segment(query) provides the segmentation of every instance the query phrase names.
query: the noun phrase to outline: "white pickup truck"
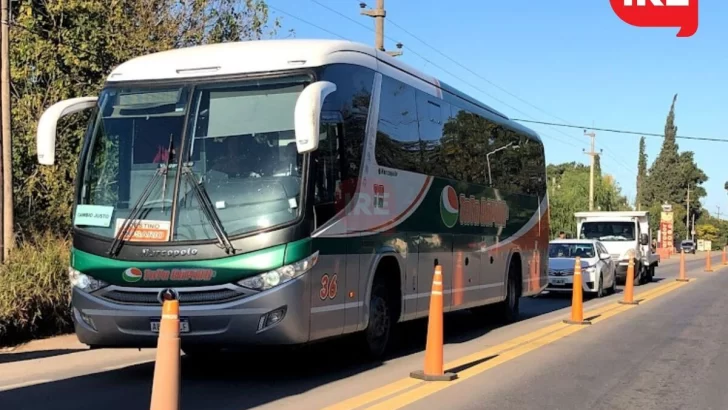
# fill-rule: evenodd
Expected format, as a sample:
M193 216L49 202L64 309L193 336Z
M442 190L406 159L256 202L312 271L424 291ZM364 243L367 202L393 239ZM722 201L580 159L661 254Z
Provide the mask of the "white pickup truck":
M650 282L654 276L655 268L659 265L660 257L653 252L651 245L651 230L649 226L649 211L615 211L613 212L579 212L575 213L577 225L577 239L597 239L602 243L610 254L612 259L617 266L617 279L620 283L624 283L630 254L633 253L635 258L635 273L634 284L638 285Z

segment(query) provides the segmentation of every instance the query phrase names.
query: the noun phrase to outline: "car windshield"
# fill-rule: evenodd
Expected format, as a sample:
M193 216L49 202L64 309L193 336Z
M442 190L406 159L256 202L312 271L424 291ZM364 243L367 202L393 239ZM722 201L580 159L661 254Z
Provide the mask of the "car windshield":
M593 244L585 243L553 243L549 245L549 258L574 258L578 257L583 258L594 258L595 253Z
M635 233L635 224L632 222L586 222L582 224L581 231L581 237L588 239L594 239L605 242L633 241L636 238Z
M192 172L195 182L204 188L228 236L239 235L287 223L298 217L301 200L301 156L296 150L293 121L295 102L309 77L190 86L142 88L109 87L104 90L100 97L88 155L85 164L74 223L78 228L108 237L114 236L153 176L169 160L169 172L151 191L140 216L141 222L129 239L133 241L196 240L212 240L217 237L195 194L190 178L180 178L175 232L170 232L178 156L183 155L183 167ZM185 126L187 131L184 153L180 144Z
M693 242L689 241L685 241L687 242L682 242L681 245L684 246L693 246Z

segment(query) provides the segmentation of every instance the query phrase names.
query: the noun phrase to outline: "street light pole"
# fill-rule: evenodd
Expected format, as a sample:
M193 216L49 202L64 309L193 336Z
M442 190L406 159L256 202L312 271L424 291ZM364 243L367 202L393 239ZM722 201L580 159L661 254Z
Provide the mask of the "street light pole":
M490 161L489 159L491 155L495 153L513 146L514 149L518 149L519 147L518 145L512 146L515 143L511 142L506 145L495 150L490 152L486 155L487 165L488 176L489 186L492 186L492 181L491 170Z

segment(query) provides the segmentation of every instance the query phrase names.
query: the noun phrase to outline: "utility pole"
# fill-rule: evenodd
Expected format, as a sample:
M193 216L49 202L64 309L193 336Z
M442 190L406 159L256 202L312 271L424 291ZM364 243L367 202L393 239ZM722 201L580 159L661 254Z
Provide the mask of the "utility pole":
M384 43L384 21L386 17L386 11L384 8L384 0L377 0L377 5L375 9L364 10L368 6L363 2L359 3L361 10L360 14L375 18L375 48L380 51L385 52ZM395 57L402 55L402 51L396 51L392 52L387 52L390 56ZM397 48L400 49L404 46L401 43L397 43Z
M593 211L594 205L594 184L595 174L594 176L595 168L595 157L597 154L595 151L595 139L596 135L594 132L588 133L584 129L584 135L591 137L591 148L589 152L585 153L591 157L590 179L589 194L589 211Z
M690 184L688 184L687 194L686 209L686 223L687 235L691 235L690 222Z
M720 209L720 205L716 205L717 211L717 218L719 222L721 221L720 217L721 213Z
M695 239L695 216L693 213L692 218L692 229L690 233L691 234L691 238L694 243Z
M0 70L1 95L2 123L2 155L3 213L3 251L2 261L7 260L9 252L13 245L14 239L14 227L12 177L11 113L10 98L10 76L9 53L9 22L10 18L9 7L10 0L2 0L0 16L1 23Z

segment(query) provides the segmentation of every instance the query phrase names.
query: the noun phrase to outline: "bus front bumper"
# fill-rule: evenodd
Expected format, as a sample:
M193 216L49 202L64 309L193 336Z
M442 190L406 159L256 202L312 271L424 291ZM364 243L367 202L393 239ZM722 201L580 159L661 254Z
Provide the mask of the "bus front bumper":
M278 287L237 300L218 304L180 305L181 337L182 344L209 345L219 347L237 347L243 345L288 345L304 343L309 340L310 294L307 274ZM74 288L72 298L72 309L75 331L80 342L95 347L156 347L158 335L156 326L161 316L161 304L138 305L113 302L93 294L89 294Z

